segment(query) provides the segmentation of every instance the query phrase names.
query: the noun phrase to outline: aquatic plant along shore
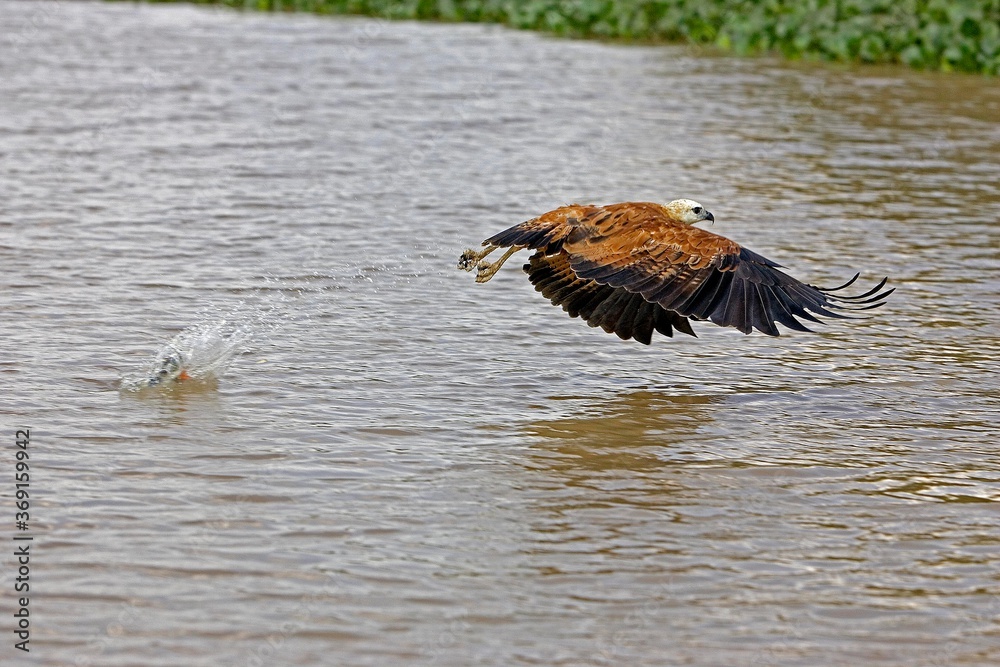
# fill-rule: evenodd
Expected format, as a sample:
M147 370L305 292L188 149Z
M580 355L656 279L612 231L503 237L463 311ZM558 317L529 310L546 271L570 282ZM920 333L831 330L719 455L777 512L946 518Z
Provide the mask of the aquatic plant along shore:
M915 68L997 74L1000 70L1000 0L957 1L951 0L772 0L764 2L753 0L194 0L202 4L222 4L238 8L281 11L308 11L325 14L354 14L388 18L501 23L515 28L538 30L565 36L651 42L682 42L712 46L742 55L778 52L787 57L873 63L901 63Z

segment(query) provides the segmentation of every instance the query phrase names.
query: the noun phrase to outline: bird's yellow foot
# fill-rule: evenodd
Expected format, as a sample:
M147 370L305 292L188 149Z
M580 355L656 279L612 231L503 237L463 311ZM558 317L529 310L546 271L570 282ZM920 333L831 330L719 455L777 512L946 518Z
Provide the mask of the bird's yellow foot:
M480 261L477 267L477 274L475 280L478 283L484 283L488 281L496 274L499 269L499 263L492 263L485 261Z
M522 248L519 246L514 246L507 249L503 256L495 262L491 263L484 261L479 262L477 269L477 275L475 279L477 283L484 283L490 280L499 270L510 256ZM484 253L481 257L486 255Z

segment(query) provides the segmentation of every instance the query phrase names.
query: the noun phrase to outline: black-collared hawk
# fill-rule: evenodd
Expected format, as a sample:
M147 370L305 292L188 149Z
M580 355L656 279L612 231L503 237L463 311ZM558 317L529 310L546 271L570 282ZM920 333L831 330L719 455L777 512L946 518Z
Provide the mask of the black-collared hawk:
M654 331L671 338L675 330L694 336L690 321L710 321L748 334L754 329L772 336L780 335L776 323L797 331L811 331L796 318L819 323L817 315L834 318L848 318L842 312L866 310L881 306L893 289L883 291L887 278L862 294L851 296L836 293L854 283L858 275L837 288L821 288L807 285L779 270L780 265L726 238L694 226L704 220L714 222L714 216L700 204L687 198L667 203L629 202L605 205L566 205L500 232L483 242L484 251L467 250L460 258L459 268L469 271L477 267L476 283L488 282L512 254L522 249L536 250L523 267L536 290L566 312L625 340L631 338L648 345ZM498 248L509 248L499 260L490 264L484 258Z

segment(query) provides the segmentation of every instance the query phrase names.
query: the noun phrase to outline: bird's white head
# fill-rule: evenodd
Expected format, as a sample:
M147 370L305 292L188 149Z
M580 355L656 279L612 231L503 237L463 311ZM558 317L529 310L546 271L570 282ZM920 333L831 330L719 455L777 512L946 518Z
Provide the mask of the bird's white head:
M694 224L703 220L708 220L714 223L714 215L703 206L697 202L689 199L678 199L662 205L666 213L672 218L680 222L687 224Z

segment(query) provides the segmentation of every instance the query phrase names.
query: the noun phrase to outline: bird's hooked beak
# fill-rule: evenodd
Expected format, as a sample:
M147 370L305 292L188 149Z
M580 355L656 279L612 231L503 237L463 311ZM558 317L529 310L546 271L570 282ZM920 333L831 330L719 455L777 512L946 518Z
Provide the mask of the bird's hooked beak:
M714 224L715 219L714 215L710 212L709 211L705 211L705 215L704 220L708 221L712 224Z

